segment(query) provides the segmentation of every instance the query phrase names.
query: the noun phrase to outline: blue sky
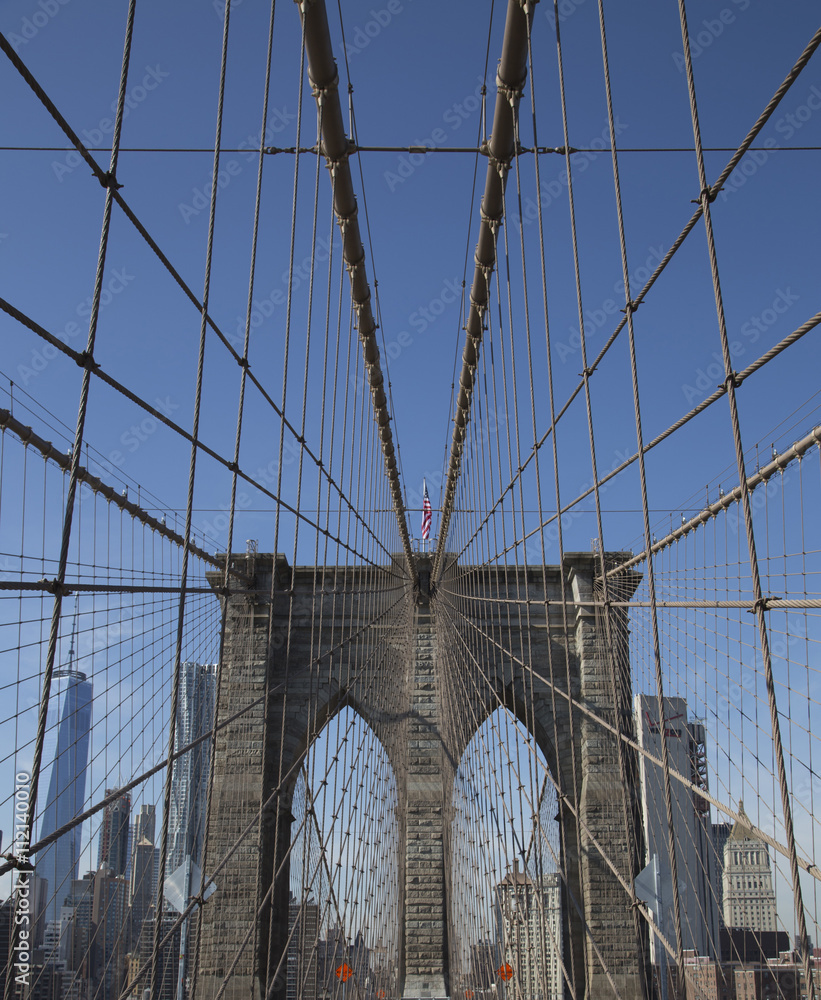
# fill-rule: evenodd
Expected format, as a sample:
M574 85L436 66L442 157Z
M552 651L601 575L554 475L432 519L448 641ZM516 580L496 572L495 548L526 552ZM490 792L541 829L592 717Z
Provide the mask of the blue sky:
M475 154L366 153L353 163L363 231L369 222L368 271L375 278L404 479L412 507L426 475L435 509L451 428L453 371L463 343L456 290L471 279L479 206L471 200ZM195 292L202 293L211 167L209 152L128 152L132 147L208 148L213 145L223 5L215 3L138 4L119 177L123 195ZM782 103L756 146L713 206L730 335L741 368L817 311L817 153L786 148L821 144L821 71L816 57ZM479 88L486 78L491 102L505 11L464 5L394 0L343 4L347 67L335 8L329 13L344 94L350 73L358 140L363 145L475 146L480 130ZM86 166L67 151L4 151L3 266L5 297L79 350L85 339L102 212L103 191ZM181 424L190 427L199 318L127 221L115 209L96 355L104 367ZM724 6L699 1L688 5L703 137L706 146L736 147L817 27L815 4L730 0ZM91 145L107 146L119 72L126 4L17 0L5 4L0 19L10 41L77 132ZM267 12L253 0L232 6L223 142L223 153L210 312L230 338L243 335L256 164L267 31ZM718 338L701 223L635 317L646 437L659 432L713 389ZM692 146L676 4L640 2L606 9L619 144L629 149ZM638 288L689 218L699 185L692 152L624 152L621 163L630 270ZM572 158L588 351L595 354L620 318L623 300L611 171L608 155L593 152ZM87 438L115 473L151 490L169 510L184 508L188 446L96 381L92 387ZM282 154L266 158L251 360L261 380L279 399L294 156ZM563 158L552 154L541 161L548 291L557 399L562 404L581 371ZM716 486L731 460L726 405L720 404L648 459L651 507L661 517L701 503L704 482ZM595 150L608 142L596 7L592 0L563 0L559 8L572 145ZM817 390L817 340L812 334L741 393L746 446L770 440L772 429ZM81 371L61 357L44 364L38 339L3 315L4 374L73 428ZM608 469L636 448L625 338L620 339L591 385L600 464ZM284 6L276 13L274 66L266 143L287 148L295 143L298 116L299 20L296 10ZM9 63L4 60L2 122L6 145L64 147L64 137ZM562 146L552 4L537 6L533 31L538 143ZM206 350L204 439L227 455L232 448L239 372L214 339ZM316 160L304 155L300 167L291 357L305 349L307 273ZM563 495L573 497L590 477L583 406L577 400L558 434ZM532 155L520 159L532 320L543 331ZM276 421L251 401L241 464L253 473L275 459ZM194 522L225 543L214 521L228 498L230 475L203 462ZM249 492L239 534L271 548L270 502ZM614 548L632 545L639 527L633 515L612 514L607 523ZM607 493L607 507L635 510L636 476L630 471ZM319 175L319 256L327 256L330 187L324 166ZM306 86L301 142L315 142L315 104ZM568 547L586 548L596 529L586 516ZM708 175L714 179L731 154L707 153ZM530 90L523 99L523 141L530 145ZM298 420L301 392L294 387L285 409ZM544 385L544 346L536 350L536 383ZM507 227L512 245L520 239L515 217ZM544 396L538 395L538 425L545 427ZM802 414L796 436L814 421ZM480 188L487 160L478 157Z
M479 203L487 159L473 153L370 152L352 161L370 277L377 279L381 335L408 507L419 508L424 476L436 511L452 428L451 385L462 361L461 288L472 281ZM821 62L816 54L712 207L734 364L742 369L819 311L819 158L821 143ZM139 2L118 177L126 200L196 295L202 293L224 3ZM487 81L490 118L505 7L424 0L353 0L339 8L329 12L344 100L349 80L360 145L474 147L481 136L481 86ZM102 218L103 190L7 59L0 60L3 146L0 155L4 211L0 223L1 296L77 350L84 349ZM607 1L606 12L630 272L634 296L690 218L699 191L676 5L672 0ZM272 82L266 129L261 124L268 13L257 0L239 0L232 9L210 313L236 347L243 337L259 136L271 147L294 147L299 123L300 27L295 4L277 5ZM95 355L101 366L185 429L191 427L200 316L115 207ZM818 7L810 0L690 0L688 7L703 141L707 147L736 147L818 27ZM586 151L572 156L584 317L590 358L612 333L624 304L610 158L595 0L560 0L559 8L571 145ZM88 147L108 147L118 82L127 4L82 0L5 0L0 29ZM721 379L716 313L701 222L635 315L645 440L652 438L707 396ZM128 401L92 379L84 456L97 474L171 520L185 509L189 446ZM276 401L281 391L295 157L285 153L266 157L250 351L253 371ZM300 157L287 416L300 424L314 192L317 181L318 228L306 438L317 447L327 259L334 227L327 170L310 155ZM664 532L736 481L726 402L722 401L647 456L653 530ZM818 339L816 330L745 383L738 397L750 467L818 422ZM81 374L74 362L44 353L41 340L1 312L0 406L8 407L12 379L15 416L66 450L76 420ZM540 160L549 314L557 406L578 384L581 362L563 157L547 153ZM525 346L518 239L524 238L534 349L534 402L538 437L549 423L533 155L521 156L521 228L512 177L508 186L514 340L520 361ZM600 473L616 467L636 450L626 337L621 337L590 382ZM563 146L552 4L538 4L533 27L534 67L523 100L523 143L531 146L530 81L534 81L539 146ZM240 370L210 333L206 349L202 438L229 459L233 448ZM230 472L201 457L193 518L210 551L225 548ZM271 410L250 392L240 465L269 488L276 474L279 426ZM565 502L585 490L592 476L582 397L573 402L558 432L561 492ZM635 465L604 491L606 546L642 549ZM241 488L236 539L257 538L262 552L275 545L271 500L248 486ZM589 499L567 523L566 548L587 550L596 532ZM2 572L10 571L20 497L6 489ZM42 544L54 555L60 516L60 487L50 487ZM529 382L518 382L523 453L532 446ZM305 86L300 143L315 142L316 104ZM554 505L550 445L542 450L543 509ZM293 501L297 487L295 451L285 451L283 497ZM39 647L22 658L35 705ZM120 612L101 600L83 612L116 624ZM717 177L731 152L707 151L707 177ZM454 538L465 538L477 516L467 511L453 521ZM149 719L166 689L148 694L136 717ZM283 518L279 548L291 558L293 522ZM314 537L303 532L296 558L313 562ZM524 479L523 505L535 508L533 469ZM98 749L111 781L123 748L107 754ZM110 712L117 721L121 689L114 681ZM216 653L203 638L199 658L208 663ZM418 536L420 513L412 509L409 528ZM142 657L141 638L123 658ZM167 667L168 648L150 656ZM558 547L548 540L547 559L558 558ZM50 599L29 617L49 615Z

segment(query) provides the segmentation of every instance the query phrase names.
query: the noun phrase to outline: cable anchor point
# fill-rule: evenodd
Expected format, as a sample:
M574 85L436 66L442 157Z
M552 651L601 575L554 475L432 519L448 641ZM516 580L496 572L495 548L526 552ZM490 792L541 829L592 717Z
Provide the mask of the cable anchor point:
M766 612L770 610L770 602L781 599L779 597L772 595L765 597L763 596L754 602L753 606L746 611L751 614L756 614L760 610Z
M718 383L717 388L729 391L729 387L738 388L741 384L741 380L736 371L731 371L722 383Z
M6 854L0 855L11 868L22 873L34 873L35 867L33 863L27 858L22 858L10 852Z
M76 362L79 367L89 371L101 367L94 359L92 354L86 350L77 355Z
M102 187L106 189L115 191L120 189L124 186L117 182L115 175L110 171L108 171L97 176Z

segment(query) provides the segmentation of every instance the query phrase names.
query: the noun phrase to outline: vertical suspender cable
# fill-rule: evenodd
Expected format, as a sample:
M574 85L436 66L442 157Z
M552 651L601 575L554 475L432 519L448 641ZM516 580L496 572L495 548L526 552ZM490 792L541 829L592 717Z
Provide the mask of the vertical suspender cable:
M414 574L414 563L406 519L399 474L390 424L390 417L376 338L376 324L370 302L371 296L365 265L365 253L361 238L348 158L351 152L351 145L345 133L338 91L338 76L333 55L326 9L324 0L306 0L300 6L310 78L316 98L324 101L321 148L334 180L334 208L342 231L343 255L348 267L352 298L357 318L357 325L370 386L375 416L379 429L386 471L391 487L392 499L409 573Z
M526 13L519 0L509 0L502 50L497 79L497 96L491 137L487 144L489 160L484 194L481 205L481 226L475 254L476 265L470 295L471 305L465 326L466 334L463 361L447 478L443 491L442 515L437 546L432 568L432 579L436 579L442 567L450 519L453 512L464 444L466 436L479 351L489 299L489 280L496 261L496 233L503 217L503 193L508 167L516 154L513 124L516 106L526 78L527 50L527 24L533 17L532 5Z
M700 190L699 199L702 207L714 293L725 376L724 384L727 394L746 534L754 602L753 610L756 616L766 684L784 823L791 872L795 912L799 933L799 947L809 1000L815 1000L816 993L811 958L809 952L806 920L798 862L789 786L786 772L767 622L767 602L763 595L747 479L736 394L736 379L729 345L710 206L714 196L707 182L696 97L691 51L684 0L679 0L678 4Z
M34 822L48 711L61 617L62 601L73 522L79 469L88 404L91 370L95 363L93 358L100 307L114 193L117 187L116 177L133 33L136 0L130 0L128 9L109 170L106 176L106 194L86 347L84 354L84 366L65 505L54 599L31 770L31 784L25 818L25 827L30 837ZM17 919L12 924L8 954L12 955L17 939ZM5 998L10 997L14 979L9 973L5 988Z
M237 415L229 513L229 520L223 580L223 587L228 588L233 540L239 460L248 366L248 361L261 201L264 158L264 142L260 141L251 245L251 255L245 327ZM202 851L202 872L198 895L201 899L205 889L207 852L209 843L211 808L214 782L217 740L215 732L210 747L209 777L206 797L205 822ZM270 84L276 2L272 0L269 24L266 67L262 107L262 121L260 135L264 137L266 132ZM227 620L228 604L226 600L222 602L218 654L218 664L213 725L217 724L222 684L224 643ZM196 997L201 935L197 932L190 995ZM197 911L200 928L202 911L201 904Z
M196 382L183 549L180 577L180 594L178 607L173 686L169 712L168 757L163 798L163 815L161 837L150 989L152 998L159 997L160 947L162 936L162 904L166 867L173 767L172 759L176 732L176 722L182 666L181 662L186 600L186 589L191 538L199 424L201 409L206 336L208 325L208 312L217 194L230 14L230 4L226 4L223 30L215 138L203 294L201 313Z

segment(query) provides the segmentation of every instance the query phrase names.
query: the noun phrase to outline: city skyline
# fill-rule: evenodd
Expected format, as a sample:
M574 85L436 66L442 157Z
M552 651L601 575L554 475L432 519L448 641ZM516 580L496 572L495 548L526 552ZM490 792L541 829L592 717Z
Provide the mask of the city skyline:
M142 950L174 1000L286 1000L289 891L306 941L335 921L354 982L329 980L343 1000L459 997L484 941L501 950L490 982L497 1000L536 1000L560 978L547 969L544 893L550 884L565 959L561 1000L650 1000L660 974L659 1000L681 1000L688 965L712 975L724 955L794 965L799 951L809 998L821 917L820 782L821 521L817 176L821 137L821 33L816 2L681 0L428 5L404 0L260 5L237 0L154 4L8 0L3 9L5 219L0 481L3 662L7 676L0 828L16 830L0 883L34 919L32 995L8 1000L115 1000ZM748 981L741 992L699 1000L751 1000L763 984ZM396 977L370 996L376 967ZM12 919L10 949L29 936ZM127 1000L144 1000L144 971ZM179 933L157 954L171 920Z
M84 809L92 716L93 683L74 665L76 628L75 616L67 664L54 673L58 688L52 695L59 712L59 724L46 801L40 826L40 839L45 838L71 822ZM37 874L48 881L45 922L58 919L62 900L60 895L70 891L72 880L78 878L82 844L82 826L77 826L40 851L36 859ZM66 682L61 702L61 680Z
M671 785L673 826L676 846L683 948L695 950L697 954L715 958L719 950L719 916L715 888L715 867L712 844L712 827L709 811L700 807L702 802L685 782L673 781ZM672 865L669 856L669 833L662 772L650 765L644 753L639 758L641 795L645 840L645 864L649 864L654 856L658 859L660 882L668 886L666 897L661 900L662 912L655 915L668 941L676 941L672 898L670 894ZM702 724L689 718L686 699L678 697L664 697L667 746L671 767L690 782L707 785L707 773L701 769L701 754L697 751L705 744L706 734ZM636 693L634 702L639 747L660 759L662 738L657 697ZM654 961L666 953L654 939L652 949Z
M196 864L200 864L205 828L205 811L210 763L211 738L202 741L175 761L173 766L169 823L169 846L166 877L175 872L188 857ZM175 733L175 752L179 751L205 734L213 724L216 690L216 664L201 664L186 662L181 664L180 686Z

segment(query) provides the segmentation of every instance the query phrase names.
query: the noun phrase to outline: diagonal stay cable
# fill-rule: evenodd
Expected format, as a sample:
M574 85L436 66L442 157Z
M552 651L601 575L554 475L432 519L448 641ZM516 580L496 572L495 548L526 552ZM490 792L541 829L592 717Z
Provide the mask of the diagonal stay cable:
M710 202L716 198L728 178L752 145L812 56L821 44L821 28L819 28L796 61L709 190ZM703 215L703 205L699 205L636 297L631 300L631 306L634 312L643 302L649 292ZM583 388L585 383L583 377L570 394L567 400L557 413L555 419L539 441L534 444L534 450L542 446ZM589 373L595 372L605 356L627 324L626 314L601 349L589 368ZM474 531L465 548L487 522L505 496L514 486L515 476ZM516 473L517 478L529 464L533 456L533 449ZM821 314L809 322L814 326L821 320ZM713 394L717 399L727 390L722 386L718 395ZM769 353L759 360L763 363L770 360ZM808 331L802 328L794 333L799 336ZM659 438L647 444L648 449L658 442ZM751 374L756 369L751 366L744 374ZM780 349L790 345L786 342ZM708 403L713 401L713 397L709 397ZM689 419L692 413L682 420Z
M583 701L576 698L538 671L489 633L484 631L450 601L448 605L474 633L544 685L555 690L556 695L577 709L605 731L626 743L631 749L656 767L662 769L662 760L626 733L621 733L610 723ZM686 775L670 766L670 776L696 796L725 814L734 822L741 822L750 826L749 820L741 818L740 814L729 805L721 801ZM756 838L765 842L777 852L786 858L790 858L788 846L783 844L760 828L753 825L752 828ZM821 882L821 867L799 855L797 861L799 867L817 880ZM445 590L441 585L437 591L439 598L444 600Z
M77 479L131 516L178 546L182 546L184 541L182 536L95 476L82 466L77 466ZM52 443L43 439L30 428L13 417L8 410L0 409L0 431L10 431L22 444L36 448L46 459L52 461L67 474L71 472L71 458L54 447ZM190 549L199 559L221 569L223 562L192 543ZM231 575L244 581L245 576L232 568Z
M811 955L809 950L805 907L799 869L790 787L786 771L766 610L750 499L747 486L741 424L736 397L736 378L732 365L711 209L712 193L707 183L690 43L685 2L678 0L690 108L699 181L701 189L699 197L703 215L724 367L726 392L741 495L740 502L744 518L750 571L759 636L759 642L768 697L773 743L789 858L800 955L809 1000L815 1000L816 992ZM647 521L645 533L645 548L650 548L649 525ZM652 567L652 559L648 559L648 567ZM821 28L817 34L821 38Z
M821 311L813 316L741 371L734 373L735 384L738 388L745 380L758 371L780 354L821 324ZM712 394L643 446L643 453L647 454L675 432L726 395L728 387L723 382ZM495 554L494 558L499 558L514 547L522 544L593 493L596 487L592 485L522 537ZM495 505L485 516L482 522L457 556L461 555L478 532L514 485L517 479L532 457L532 450L531 454L497 500ZM596 485L600 487L615 477L638 460L640 452L636 451L617 466L601 477ZM549 429L535 447L540 447L551 433Z
M67 571L69 548L76 515L75 506L77 495L78 478L91 380L90 373L92 368L111 223L112 203L125 108L125 100L133 34L136 0L130 0L127 13L109 170L107 180L92 300L75 432L72 444L71 467L65 498L59 559L38 714L37 730L31 768L31 782L22 825L29 837L34 824L46 729L62 611L63 587ZM8 954L13 955L17 947L24 898L19 892L14 902L14 917L8 943ZM5 984L4 996L10 998L14 988L10 974Z
M772 461L747 478L747 492L752 491L778 473L782 473L791 464L802 457L813 446L821 446L821 425L813 428L808 434L785 451L775 456ZM740 484L725 494L668 535L651 545L649 553L653 555L670 546L740 500L742 491ZM648 551L644 550L625 562L607 571L608 576L617 575L644 561L648 555Z
M134 226L198 312L203 313L203 305L119 192L119 184L110 172L104 172L19 56L4 35L0 32L0 47L90 168L102 186L110 192L113 199ZM252 370L247 358L240 355L205 309L206 322L238 365L246 372L247 376L265 401L284 422L285 427L333 486L355 517L361 517L355 507L334 480L330 471L299 436L296 429L282 412ZM0 307L83 366L83 358L58 339L53 337L18 310L1 299ZM95 362L93 372L127 395L127 391L108 376L104 375ZM129 396L153 416L172 426L166 418L135 397ZM181 428L174 428L185 436ZM201 442L198 447L204 448Z
M230 471L234 472L234 463L204 443L199 438L183 428L95 364L91 370L94 375L123 395L166 426ZM350 550L349 546L341 538L331 535L316 523L242 469L237 469L237 476L316 530L327 535L333 541ZM0 297L0 308L34 331L82 366L83 355L75 351L5 300ZM364 521L359 512L326 470L326 475L350 511L372 536L373 530ZM376 543L389 555L388 550L377 538ZM287 427L291 426L287 419L282 417ZM314 459L319 467L319 460Z

